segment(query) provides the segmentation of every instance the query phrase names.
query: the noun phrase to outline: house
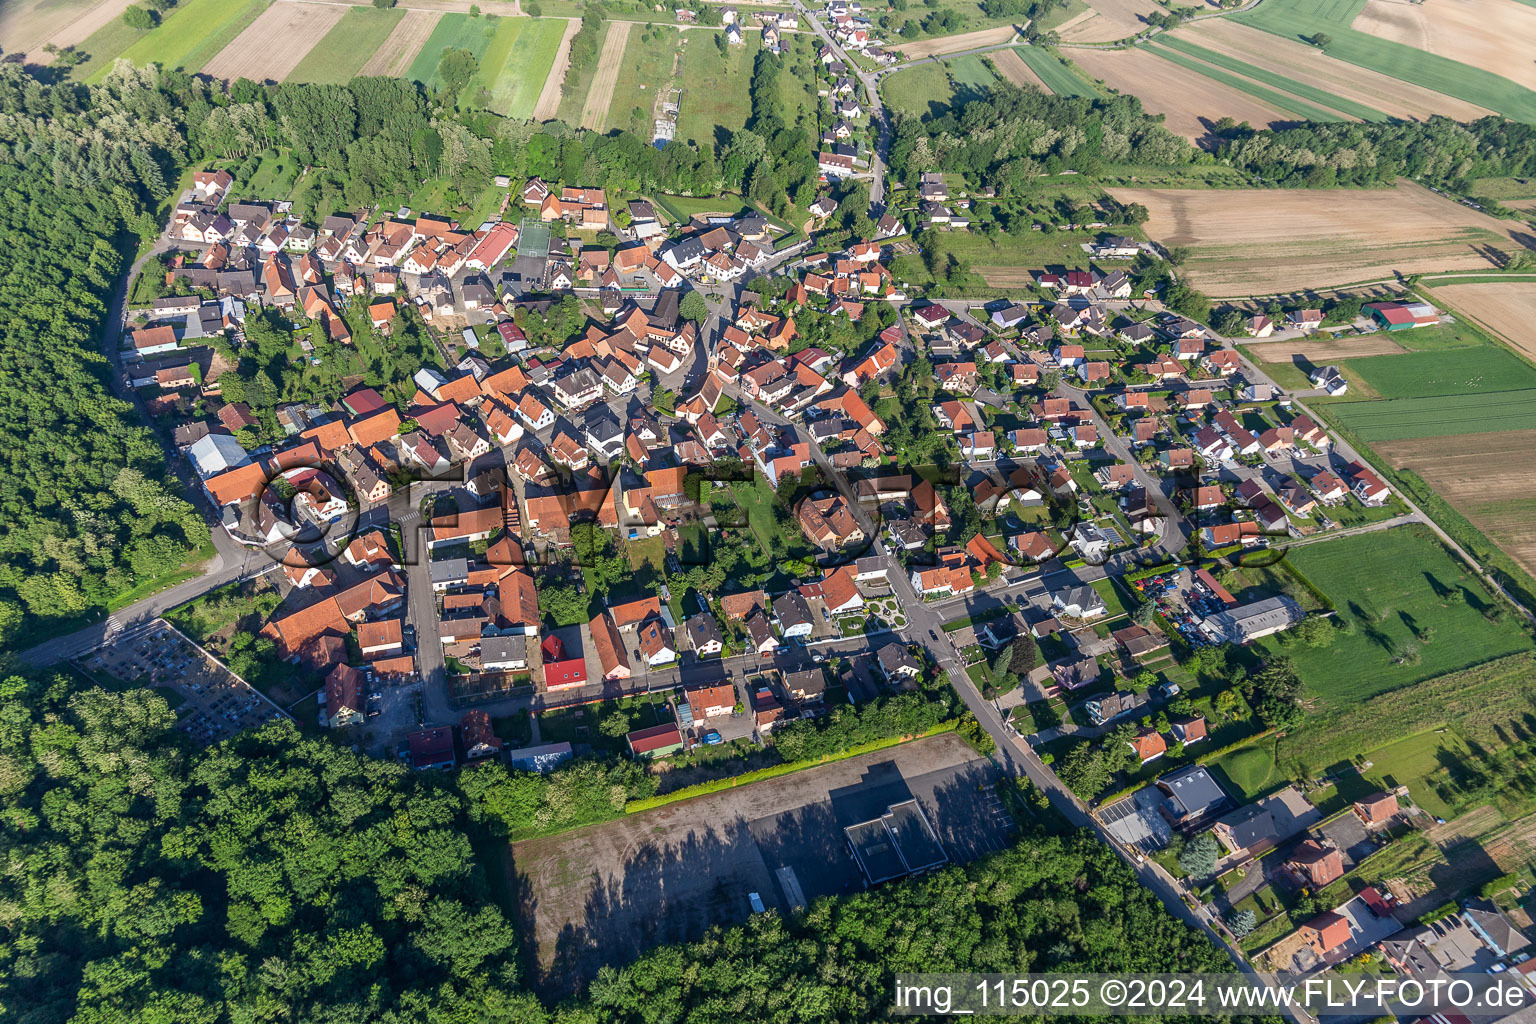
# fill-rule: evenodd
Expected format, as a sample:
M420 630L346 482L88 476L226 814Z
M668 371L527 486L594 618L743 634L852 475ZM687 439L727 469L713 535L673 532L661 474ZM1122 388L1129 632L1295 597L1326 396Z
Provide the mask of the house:
M1349 385L1347 380L1337 366L1329 365L1313 369L1309 379L1314 387L1324 390L1331 397L1341 396L1347 393Z
M364 721L364 706L363 701L365 677L361 671L347 664L337 664L327 676L324 684L325 700L324 725L329 728L341 728Z
M1323 319L1322 311L1315 309L1292 310L1285 315L1285 324L1288 329L1294 329L1304 331L1313 331L1321 327Z
M864 540L865 536L846 501L839 494L819 499L807 499L801 502L796 512L797 519L802 530L811 541L824 551L833 551Z
M357 641L362 655L371 660L376 658L400 653L403 649L402 622L398 618L360 623L357 628Z
M1287 629L1304 618L1306 614L1293 599L1284 595L1276 595L1244 605L1227 609L1206 617L1200 624L1200 629L1208 638L1219 643L1243 644Z
M1295 848L1285 863L1285 867L1307 886L1315 890L1320 889L1343 876L1344 870L1341 852L1335 847L1323 845L1315 840L1306 839Z
M543 640L540 646L543 663L544 684L547 690L561 689L584 685L587 680L585 660L580 650L569 652L560 636L550 635Z
M724 639L718 624L712 615L705 613L699 613L685 620L684 627L691 647L698 656L707 657L719 654L723 651Z
M1353 811L1365 827L1372 830L1380 829L1388 825L1399 810L1398 797L1392 792L1379 792L1354 803Z
M1080 585L1061 591L1053 592L1051 596L1052 607L1059 615L1081 620L1094 619L1107 614L1107 607L1102 597L1091 586Z
M527 669L527 636L522 634L483 637L480 643L482 667L488 671L519 671Z
M1363 504L1373 507L1384 505L1391 496L1391 491L1375 473L1357 462L1351 464L1346 470L1351 480L1350 490Z
M1189 718L1174 719L1171 724L1171 730L1175 738L1186 746L1193 743L1206 739L1208 735L1208 726L1204 716L1199 715Z
M632 732L626 735L626 743L632 757L648 759L667 756L683 749L683 738L676 724L666 723Z
M1144 695L1127 691L1121 691L1084 702L1084 709L1094 725L1101 725L1133 712L1145 704ZM1097 679L1097 664L1091 659L1084 659L1073 666L1089 684ZM1071 681L1062 683L1070 689L1088 684L1083 682L1075 685ZM1057 678L1061 678L1059 670L1064 666L1056 666Z
M1497 957L1509 957L1530 945L1529 940L1513 926L1509 920L1492 903L1478 902L1466 905L1462 911L1461 918L1482 943Z
M1297 933L1304 944L1317 956L1321 958L1338 949L1348 942L1352 934L1349 920L1336 912L1328 911L1302 925Z
M1245 326L1248 334L1255 338L1267 338L1273 333L1275 326L1271 318L1263 314L1256 314L1246 319Z
M1141 763L1145 764L1163 756L1167 749L1167 745L1163 737L1155 728L1143 728L1130 740L1129 744Z
M630 678L632 673L625 646L609 613L604 611L590 621L589 628L603 674L603 682L609 682Z
M1220 819L1212 826L1215 837L1232 853L1246 853L1256 857L1302 832L1321 819L1321 813L1294 787L1286 787L1278 792L1240 809Z
M737 698L734 687L728 682L723 681L715 684L691 688L685 691L685 701L695 721L732 714L736 710Z
M411 732L407 737L408 758L413 770L450 769L457 763L453 729L447 725Z
M814 621L808 604L803 596L796 590L791 590L773 600L772 609L782 634L787 638L810 635L814 627Z

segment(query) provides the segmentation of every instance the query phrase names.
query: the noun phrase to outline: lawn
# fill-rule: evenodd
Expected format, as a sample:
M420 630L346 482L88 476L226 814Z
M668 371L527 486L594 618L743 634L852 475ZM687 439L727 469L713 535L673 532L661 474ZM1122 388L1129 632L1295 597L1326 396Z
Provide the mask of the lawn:
M762 44L758 35L749 33L743 45L728 47L728 52L722 56L713 37L715 33L691 32L684 34L683 55L678 80L682 90L676 140L720 147L726 140L717 129L735 131L744 127L751 113L749 84L752 74L755 56ZM623 102L623 97L616 94L614 103Z
M242 190L242 194L265 199L287 199L290 195L299 171L298 160L289 152L279 152L275 150L268 150L262 153L260 162L255 172Z
M1492 342L1478 329L1466 321L1460 320L1403 331L1394 332L1390 335L1393 341L1410 350L1417 351L1456 349L1477 346L1491 346Z
M681 35L677 30L664 26L633 26L630 32L622 58L623 62L606 115L605 128L626 130L649 139L653 130L652 115L658 90L670 81ZM581 111L578 106L574 116L579 120Z
M1282 641L1283 634L1259 642L1264 652L1290 656L1322 709L1366 698L1530 647L1530 639L1509 615L1494 623L1484 616L1493 601L1483 585L1450 556L1426 527L1410 526L1295 548L1288 553L1289 563L1334 601L1339 619L1349 622L1349 632L1335 631L1326 647L1309 647ZM1448 595L1460 591L1459 601Z
M1432 779L1437 775L1442 782L1447 775L1446 764L1465 764L1472 760L1472 754L1466 743L1455 732L1447 731L1425 736L1412 737L1370 752L1369 758L1373 766L1363 774L1365 778L1376 785L1372 788L1388 789L1400 785L1407 785L1415 803L1437 816L1449 819L1456 815L1457 810L1445 803Z
M1505 349L1487 345L1475 348L1429 350L1342 360L1342 365L1354 370L1384 399L1394 399L1474 395L1536 388L1536 369Z
M1271 105L1278 109L1296 114L1302 118L1320 122L1347 120L1344 116L1332 110L1314 105L1294 96L1274 90L1242 76L1229 73L1210 63L1198 60L1186 53L1148 42L1146 48L1160 57L1212 80L1222 83Z
M1317 403L1327 419L1332 419L1366 443L1500 431L1536 429L1536 388L1517 391L1501 391L1472 395L1444 395L1383 401Z
M299 63L284 81L341 84L350 81L387 38L404 15L404 8L380 9L369 7L355 7L348 10L341 19Z
M1206 764L1230 792L1242 802L1249 802L1262 795L1283 780L1275 761L1273 740L1267 740L1229 752Z
M1097 96L1093 88L1051 51L1041 47L1030 45L1017 48L1018 55L1042 81L1053 94L1060 96Z
M1364 6L1366 0L1267 0L1251 9L1232 16L1235 20L1286 38L1307 41L1319 32L1331 38L1326 50L1330 56L1491 109L1524 123L1536 122L1536 94L1494 73L1352 29L1351 24Z
M185 0L164 16L160 24L146 33L134 34L132 43L116 53L108 54L111 44L121 38L116 28L120 20L94 34L81 46L94 58L75 73L89 82L99 82L109 72L113 57L125 58L138 66L156 62L171 68L183 67L195 72L254 21L269 6L270 0L247 0L231 3L227 0ZM95 45L98 35L105 46L99 52Z
M1390 119L1387 115L1354 100L1345 98L1308 84L1302 83L1191 42L1176 34L1161 34L1156 40L1161 46L1174 49L1199 60L1271 86L1304 100L1370 122L1384 122ZM1173 59L1165 50L1159 50L1162 56Z
M963 102L972 97L978 97L998 81L997 77L980 55L967 55L948 61L949 72L955 87L954 91L958 102Z
M880 84L881 100L897 110L920 116L940 115L947 111L954 95L954 89L946 66L938 63L928 63L887 75Z
M440 88L443 83L437 72L443 50L452 48L465 49L473 53L478 61L482 60L496 35L502 19L479 17L458 13L448 13L443 15L407 71L406 77L426 84L433 88Z

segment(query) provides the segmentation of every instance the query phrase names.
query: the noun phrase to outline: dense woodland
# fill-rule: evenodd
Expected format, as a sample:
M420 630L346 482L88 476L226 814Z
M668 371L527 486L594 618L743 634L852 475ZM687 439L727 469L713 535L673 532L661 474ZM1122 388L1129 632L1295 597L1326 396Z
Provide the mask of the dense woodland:
M0 786L4 793L0 851L9 867L0 881L0 1006L9 1018L33 1024L166 1021L503 1022L873 1021L885 1018L891 973L904 970L1220 970L1226 961L1202 936L1170 918L1109 849L1085 834L1062 834L1039 806L1015 848L917 882L817 904L795 920L767 914L687 946L654 948L629 966L604 968L580 1001L544 1008L523 985L518 927L493 898L501 865L494 818L534 823L551 810L501 767L485 766L450 774L414 773L276 725L207 750L191 750L156 691L103 692L62 676L33 682L15 676L0 684ZM609 802L626 781L588 768L571 799Z

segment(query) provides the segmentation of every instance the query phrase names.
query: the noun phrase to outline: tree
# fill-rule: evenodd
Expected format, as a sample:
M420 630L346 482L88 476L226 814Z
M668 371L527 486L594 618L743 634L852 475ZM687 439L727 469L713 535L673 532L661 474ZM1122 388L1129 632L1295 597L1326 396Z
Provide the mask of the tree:
M1245 937L1253 931L1257 923L1257 919L1254 911L1247 909L1231 912L1225 919L1225 923L1229 931L1237 938Z
M616 709L599 722L599 730L602 734L611 738L618 738L627 734L630 730L630 723L628 717L621 711Z
M399 0L372 0L372 3L375 8L382 9L389 9L394 7Z
M1219 856L1219 849L1215 838L1208 832L1202 832L1187 842L1178 857L1179 866L1189 875L1197 879L1205 878L1213 872Z
M710 318L706 301L700 293L690 289L681 299L679 305L679 312L682 318L701 325Z
M1310 38L1310 42L1315 46L1321 49L1326 49L1332 42L1331 36L1323 32L1317 32Z
M155 27L157 20L155 13L145 7L137 5L131 5L123 11L122 19L125 24L136 30L145 31Z
M473 77L478 67L478 60L471 50L460 48L447 48L443 52L438 65L438 74L442 81L445 94L451 98L457 97Z

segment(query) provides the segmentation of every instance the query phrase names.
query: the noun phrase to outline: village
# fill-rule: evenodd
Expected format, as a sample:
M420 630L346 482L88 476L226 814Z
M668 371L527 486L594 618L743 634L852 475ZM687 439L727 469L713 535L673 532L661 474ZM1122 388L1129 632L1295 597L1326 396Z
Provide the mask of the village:
M1348 389L1337 367L1321 367L1298 396L1248 366L1231 341L1136 291L1129 265L1143 244L1106 234L1089 243L1099 270L1042 269L1015 300L914 300L890 267L911 245L892 211L878 217L875 237L829 252L803 241L775 248L773 227L752 212L668 223L643 196L612 210L603 189L508 181L502 218L471 229L424 213L362 211L308 228L278 203L241 199L227 172L200 174L166 230L170 295L130 311L123 355L126 379L164 419L232 540L272 556L280 606L261 629L277 660L295 665L287 713L425 770L492 758L544 772L595 746L649 762L731 756L772 743L775 726L952 680L989 701L1042 752L1086 739L1094 757L1125 763L1132 790L1100 811L1108 833L1144 859L1215 829L1222 865L1297 891L1322 891L1419 811L1405 789L1352 804L1362 829L1334 829L1297 789L1243 808L1196 759L1213 726L1170 679L1174 651L1240 648L1325 617L1315 598L1262 572L1223 584L1212 570L1331 536L1383 528L1412 517L1381 478L1295 401ZM317 362L316 340L355 346L354 324L382 340L420 323L438 356L395 388L347 380L332 402L276 404L274 438L248 403L228 400L209 368L227 346L239 359L247 324L273 310L295 326L295 359ZM1369 889L1309 919L1265 955L1276 969L1310 971L1339 964L1392 935L1391 962L1412 974L1507 957L1523 944L1398 934L1391 893ZM1342 329L1396 331L1438 323L1438 311L1420 302L1380 300ZM1318 309L1249 317L1248 337L1305 337L1324 329ZM1468 935L1519 935L1487 907L1465 912ZM942 176L919 182L923 221L950 210ZM596 706L624 709L624 731L596 730ZM1216 897L1230 912L1254 887ZM547 325L573 307L564 336Z

